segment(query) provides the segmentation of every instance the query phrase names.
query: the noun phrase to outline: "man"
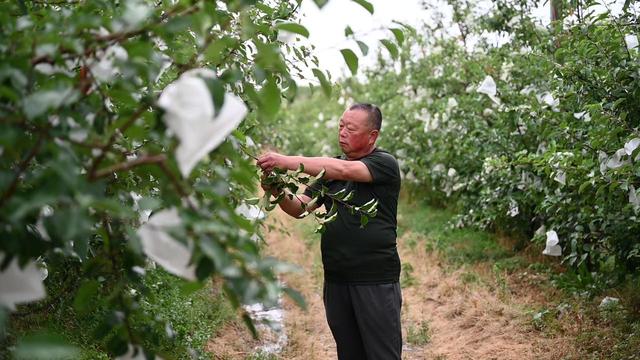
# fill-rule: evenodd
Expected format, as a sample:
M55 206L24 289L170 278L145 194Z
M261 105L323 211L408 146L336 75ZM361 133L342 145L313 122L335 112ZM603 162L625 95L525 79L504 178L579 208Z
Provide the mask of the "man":
M266 173L275 168L294 170L302 163L306 174L315 176L325 169L326 173L319 182L309 187L319 189L323 185L329 189L329 195L345 189L347 193L354 190L356 195L349 203L359 206L374 198L378 200L377 215L370 219L366 227L360 228L360 214L352 215L344 205L338 203L338 218L328 224L320 239L325 278L323 299L328 323L337 345L338 359L343 360L374 359L400 359L402 346L400 315L402 301L399 283L400 263L396 245L397 205L400 187L400 176L397 160L390 154L375 147L381 127L382 115L378 107L370 104L354 104L343 113L339 126L339 143L344 155L338 158L287 156L275 153L265 153L256 162ZM309 203L313 192L308 188L304 194L291 198L286 195L279 206L288 214L297 218L304 212L301 202ZM306 210L310 211L324 204L328 212L332 200L326 196Z

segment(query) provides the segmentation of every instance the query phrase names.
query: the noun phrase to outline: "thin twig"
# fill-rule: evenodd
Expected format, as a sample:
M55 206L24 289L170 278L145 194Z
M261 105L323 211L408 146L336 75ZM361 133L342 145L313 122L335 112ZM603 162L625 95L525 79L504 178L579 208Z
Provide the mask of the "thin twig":
M123 125L114 131L109 140L100 150L101 150L100 154L95 158L91 167L89 171L89 179L93 181L96 177L96 172L100 164L106 155L107 152L115 142L119 134L124 133L128 127L132 125L147 109L147 105L143 103L143 105L139 107Z
M103 177L108 176L116 172L124 171L129 170L135 167L148 164L152 164L164 162L168 158L163 153L158 155L146 155L127 162L116 164L100 170L96 170L95 179Z
M255 155L251 154L247 148L244 145L240 144L239 144L241 151L245 153L248 156L252 158L257 161L258 159Z
M15 175L12 181L9 186L5 191L0 198L0 208L4 205L7 200L12 196L16 189L19 182L21 176L28 166L31 161L36 155L39 151L42 145L43 141L46 136L45 134L41 134L38 138L35 145L19 165Z
M168 167L165 161L157 163L158 165L165 174L170 180L174 186L179 195L184 199L192 210L197 210L196 206L192 202L180 181L175 175Z

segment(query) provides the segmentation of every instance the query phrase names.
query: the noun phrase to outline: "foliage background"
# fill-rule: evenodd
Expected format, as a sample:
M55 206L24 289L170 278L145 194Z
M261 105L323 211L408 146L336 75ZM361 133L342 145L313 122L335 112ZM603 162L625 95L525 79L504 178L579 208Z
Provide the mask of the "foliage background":
M478 2L448 1L447 5L454 15L452 23L407 30L398 55L382 50L377 66L364 70L364 81L353 78L339 82L331 104L317 94L288 106L283 116L274 120L273 129L286 128L286 138L277 141L284 152L322 154L323 141L335 138L333 124L347 106L354 102L371 102L381 106L384 118L380 146L396 154L401 164L405 184L411 184L433 204L449 207L458 214L452 226L468 226L506 233L519 240L515 248L544 248L551 230L557 234L562 251L561 261L576 274L577 288L594 292L626 282L637 283L640 243L638 188L640 173L638 161L640 87L639 78L640 55L637 48L638 11L635 2L620 3L624 10L616 12L596 2L554 2L560 11L558 19L545 28L531 14L538 1L496 1L483 18L476 15L482 11ZM481 89L488 75L496 85L490 97ZM459 37L444 36L450 26L460 29Z
M336 155L337 120L345 107L355 101L380 104L385 118L380 146L398 155L406 184L411 184L435 204L450 207L459 214L453 226L469 226L509 233L520 240L519 247L543 248L551 230L557 234L564 264L572 271L577 289L591 293L625 282L637 290L640 259L639 182L640 60L637 44L638 12L636 1L626 1L622 13L592 12L593 2L552 2L560 10L558 20L545 28L530 16L535 1L495 1L486 16L478 17L479 3L448 0L454 21L416 29L400 25L383 42L377 67L358 71L357 54L342 53L352 73L361 73L366 81L351 78L332 85L307 46L281 40L281 31L307 37L306 29L296 24L297 1L141 1L127 2L98 1L48 4L44 2L3 2L0 6L0 242L3 270L16 260L22 265L35 262L53 275L44 280L50 298L63 286L77 318L89 312L89 343L110 356L121 356L135 345L142 345L148 355L172 356L168 349L181 320L168 316L156 319L150 278L171 276L147 271L148 261L136 229L141 225L141 212L176 208L181 223L169 233L190 250L198 281L180 285L186 293L203 291L208 278L215 278L234 310L242 303L274 302L283 290L297 299L296 293L277 282L277 274L293 267L260 255L260 222L242 217L236 209L255 193L258 175L251 160L263 145L289 154ZM188 70L205 67L216 73L206 83L217 107L226 93L240 96L251 112L227 140L201 160L188 176L181 178L174 152L179 142L167 128L164 111L156 102L162 89ZM3 339L19 355L31 356L44 348L57 348L68 355L76 351L52 335L17 338L12 326L17 316L2 308L0 318ZM313 68L315 87L299 90L294 78L302 65ZM630 296L627 304L632 314L640 314L640 301ZM460 37L443 36L451 25L460 29ZM495 84L495 90L486 82L489 76Z

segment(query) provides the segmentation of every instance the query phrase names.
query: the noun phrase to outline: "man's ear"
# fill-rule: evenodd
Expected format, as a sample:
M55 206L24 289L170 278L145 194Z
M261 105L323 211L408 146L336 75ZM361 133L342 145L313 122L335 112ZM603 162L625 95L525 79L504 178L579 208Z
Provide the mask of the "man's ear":
M372 130L370 134L370 142L372 145L376 141L379 134L379 130Z

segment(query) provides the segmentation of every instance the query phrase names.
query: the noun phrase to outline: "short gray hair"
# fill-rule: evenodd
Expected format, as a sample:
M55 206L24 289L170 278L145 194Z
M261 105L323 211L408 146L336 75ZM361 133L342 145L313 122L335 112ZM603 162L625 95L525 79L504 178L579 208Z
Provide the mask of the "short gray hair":
M350 106L348 110L361 110L367 113L370 126L374 129L380 131L382 122L382 116L381 111L378 106L368 103L357 103Z

